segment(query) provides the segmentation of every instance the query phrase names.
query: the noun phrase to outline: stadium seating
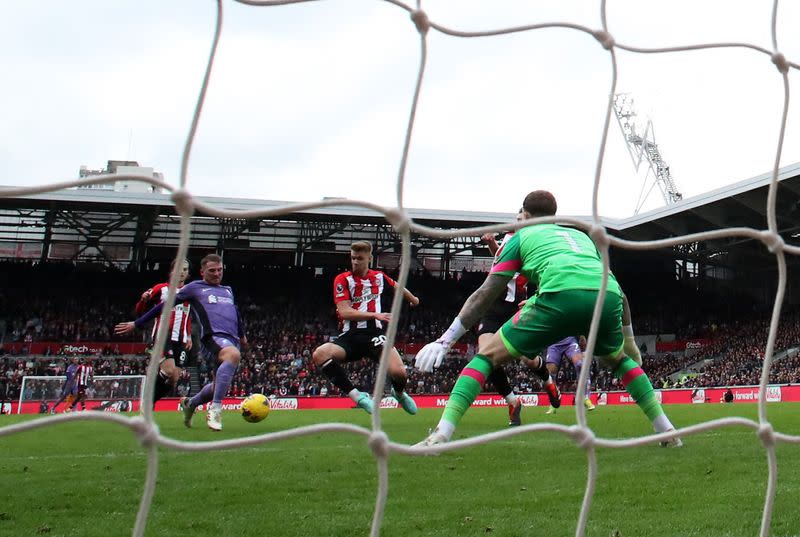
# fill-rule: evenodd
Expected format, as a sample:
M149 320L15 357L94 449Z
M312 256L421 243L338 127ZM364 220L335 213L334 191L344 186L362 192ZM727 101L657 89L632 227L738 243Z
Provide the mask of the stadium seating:
M70 263L33 263L0 262L0 338L5 343L46 341L60 343L107 342L96 364L96 374L143 374L147 361L146 355L119 357L119 343L130 339L113 339L110 332L115 323L133 318L132 308L142 291L165 277L159 272L123 272L107 267L77 267ZM334 306L331 299L331 281L338 270L322 271L299 267L226 267L225 283L233 286L246 324L250 344L231 388L233 396L254 393L298 395L337 395L337 389L318 373L308 359L314 348L337 334ZM663 386L670 375L701 359L714 359L698 374L685 377L682 386L693 387L758 384L768 328L768 315L754 317L751 312L739 312L729 307L718 308L725 313L714 318L708 299L699 300L688 290L657 304L633 298L636 333L672 333L682 337L708 337L713 343L691 357L678 353L651 354L644 357L644 366L658 388ZM402 351L406 344L424 343L440 336L463 301L483 280L483 274L460 272L441 280L418 271L410 275L408 286L422 299L420 308L403 307L396 345ZM0 356L0 398L18 398L20 381L23 375L62 374L65 360L59 345L48 347L45 356L27 356L24 344L20 352ZM408 389L412 393L448 393L467 359L467 355L450 358L441 369L426 375L410 368ZM783 315L775 352L800 345L800 316ZM771 382L794 383L800 381L800 358L791 356L774 364ZM375 367L367 361L348 363L352 379L361 390L370 390L374 383ZM510 383L520 392L538 390L538 383L520 365L509 366ZM593 390L608 390L618 387L610 373L594 365L592 378ZM565 391L575 390L575 376L572 367L564 363L557 380ZM190 382L186 374L179 385L175 395L185 394ZM463 341L472 352L476 338L470 333ZM207 367L200 365L201 382L211 374ZM141 342L148 337L144 332L131 337ZM686 304L705 304L687 309Z

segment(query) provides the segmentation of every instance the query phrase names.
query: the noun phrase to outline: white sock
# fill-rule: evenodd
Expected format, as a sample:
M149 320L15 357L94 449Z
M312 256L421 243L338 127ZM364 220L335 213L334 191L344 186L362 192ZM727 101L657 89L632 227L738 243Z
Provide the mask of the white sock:
M222 410L222 404L221 402L219 403L212 403L211 405L211 409L216 410Z
M517 395L513 392L511 392L511 393L505 396L505 398L506 402L510 405L516 405L518 400Z
M358 400L361 396L361 392L358 390L354 388L348 393L348 397L352 399L354 402L358 402Z
M453 434L455 430L455 425L448 421L441 419L434 432L444 435L445 439L449 441Z
M668 418L667 418L666 414L662 414L654 419L652 422L654 428L658 433L665 432L671 430L675 428Z

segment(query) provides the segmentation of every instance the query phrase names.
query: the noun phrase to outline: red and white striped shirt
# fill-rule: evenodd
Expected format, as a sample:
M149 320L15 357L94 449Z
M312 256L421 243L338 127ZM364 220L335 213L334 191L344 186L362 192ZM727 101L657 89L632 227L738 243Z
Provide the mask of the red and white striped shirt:
M93 366L88 364L82 364L78 366L75 376L77 380L77 386L80 388L84 388L89 385L93 378Z
M366 276L362 277L355 276L351 270L340 274L334 279L333 293L335 304L345 301L350 301L354 309L364 312L382 312L381 305L381 296L387 284L392 287L396 287L396 282L381 271L368 270ZM342 333L350 330L383 328L382 322L376 319L357 321L346 320L339 317Z
M190 339L191 334L190 306L188 301L181 303L177 303L173 308L170 318L168 340L181 343L184 343ZM153 287L149 290L150 300L145 302L140 300L137 304L135 309L138 316L140 316L149 310L153 306L166 300L169 288L169 283L160 283ZM161 318L159 314L155 319L152 335L153 341L155 339Z
M517 304L521 301L527 299L527 287L528 279L519 273L516 273L508 283L504 300L506 302Z
M506 294L504 295L502 300L509 303L516 304L527 298L527 289L528 279L524 276L517 272L507 284ZM501 245L494 257L497 258L502 250L502 247L506 242L515 232L510 232L505 235L501 241Z

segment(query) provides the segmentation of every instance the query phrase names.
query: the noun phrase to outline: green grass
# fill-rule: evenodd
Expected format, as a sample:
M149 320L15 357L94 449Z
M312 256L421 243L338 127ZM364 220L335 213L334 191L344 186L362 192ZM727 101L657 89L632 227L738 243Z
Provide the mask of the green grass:
M158 484L147 528L147 536L368 536L377 488L376 465L363 437L349 434L324 434L237 450L193 454L161 449ZM522 536L573 536L586 482L586 456L569 439L555 433L533 433L432 458L392 455L390 462L390 492L381 533L385 536ZM599 477L587 530L588 536L758 536L767 478L766 453L752 429L734 426L687 438L683 450L652 447L598 450ZM144 452L128 429L108 423L69 423L0 439L0 536L130 536L142 490L146 465ZM217 435L205 429L202 415L196 417L195 429L184 429L178 413L156 415L163 434L179 439L198 441L235 437L317 423L339 421L369 426L368 415L355 411L277 411L261 424L248 424L232 413L224 416L225 431ZM800 445L778 445L778 489L770 536L800 536ZM636 407L602 407L588 416L597 436L620 438L647 434L649 427ZM412 443L422 439L439 418L439 410L423 410L414 418L394 409L383 413L385 430L393 441ZM725 416L756 417L756 404L667 406L675 424L683 426ZM506 426L504 409L472 409L462 422L457 437L476 435ZM784 403L768 406L770 420L778 431L800 435L800 404ZM523 411L523 422L544 421L543 408ZM562 424L575 422L571 407L551 419ZM0 417L0 426L33 418Z

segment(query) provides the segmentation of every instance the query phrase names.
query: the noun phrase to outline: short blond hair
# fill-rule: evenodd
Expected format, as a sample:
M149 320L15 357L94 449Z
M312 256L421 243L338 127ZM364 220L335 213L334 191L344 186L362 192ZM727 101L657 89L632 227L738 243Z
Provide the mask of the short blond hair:
M351 244L350 249L354 252L370 254L371 256L372 250L372 246L370 242L366 241L356 241Z

